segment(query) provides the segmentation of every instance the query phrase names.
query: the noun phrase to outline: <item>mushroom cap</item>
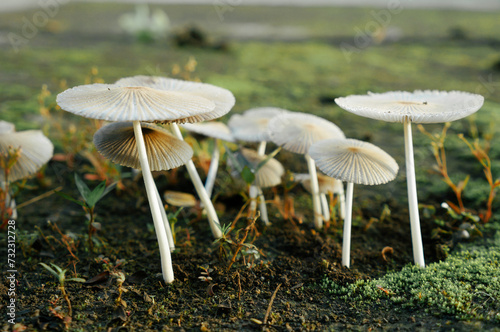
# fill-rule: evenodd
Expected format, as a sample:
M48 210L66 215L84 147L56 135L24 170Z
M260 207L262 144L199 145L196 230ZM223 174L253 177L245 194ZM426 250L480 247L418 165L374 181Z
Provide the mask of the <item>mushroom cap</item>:
M15 125L11 123L6 121L0 120L0 134L9 133L11 133L15 131Z
M352 113L369 118L381 120L389 122L403 122L408 118L411 122L420 123L439 123L452 121L463 118L478 111L483 104L484 100L483 96L466 92L456 91L452 91L448 92L444 91L428 90L422 91L418 89L413 92L399 91L380 93L369 93L366 95L354 95L338 98L334 100L340 107Z
M64 110L84 117L118 122L129 121L144 121L148 122L159 121L169 122L187 118L200 114L210 112L215 109L215 102L201 96L180 91L167 91L141 86L110 84L95 84L78 86L68 89L58 95L56 100L58 105Z
M159 119L160 122L167 122L192 123L212 120L221 117L229 112L236 102L233 94L229 90L212 85L204 83L187 81L170 78L153 76L138 75L132 77L122 78L114 84L125 86L148 87L159 90L187 94L193 98L202 98L211 101L214 105L210 111L206 112L201 112L177 119L173 120L163 119Z
M0 134L0 154L7 154L9 146L15 149L21 148L20 157L10 170L8 181L11 182L22 179L34 174L46 163L52 158L54 146L47 137L43 135L42 131L36 130L27 130L29 131L11 132ZM4 182L5 180L3 169L0 172L0 182Z
M319 192L327 194L328 192L337 193L340 191L338 186L342 185L340 181L332 177L319 173L317 173L318 178ZM312 193L311 186L311 177L309 173L294 173L294 180L300 182L305 189L309 192Z
M280 162L273 158L271 158L257 171L255 172L255 176L254 185L262 188L275 186L281 183L281 179L284 173L284 168ZM240 152L241 154L246 160L250 164L251 168L255 169L259 164L268 157L264 155L259 155L257 151L245 148L242 148Z
M182 127L191 132L214 138L219 139L230 142L234 142L235 141L228 126L224 123L215 121L206 122L187 124L183 124Z
M309 154L315 161L319 169L329 176L348 182L352 183L368 185L374 185L383 184L393 180L396 176L399 168L395 160L388 154L378 147L370 143L352 139L330 139L313 144L309 150Z
M278 115L291 112L290 111L283 109L271 107L261 107L257 108L253 108L246 111L242 114L236 114L232 115L228 122L228 126L236 139L249 142L270 141L268 130L267 131L268 125L270 119Z
M145 143L148 160L152 171L168 170L185 164L193 156L193 149L185 142L176 138L165 129L157 125L149 123L141 123L141 127ZM93 141L98 151L106 158L117 164L137 169L141 169L133 126L133 122L116 122L104 126L95 133Z
M271 140L276 144L291 152L302 154L306 154L312 144L318 141L333 138L346 138L341 129L333 123L322 118L311 114L292 112L276 116L269 121L268 130Z
M165 191L164 196L166 202L171 205L178 207L191 207L195 206L197 202L195 197L192 194L175 191Z

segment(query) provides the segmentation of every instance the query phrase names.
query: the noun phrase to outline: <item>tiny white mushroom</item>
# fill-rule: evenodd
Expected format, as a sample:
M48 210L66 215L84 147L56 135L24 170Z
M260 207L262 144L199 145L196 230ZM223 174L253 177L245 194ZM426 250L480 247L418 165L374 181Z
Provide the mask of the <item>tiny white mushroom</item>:
M268 126L268 130L271 140L276 144L282 146L285 150L304 155L307 162L309 172L311 179L311 185L315 227L320 230L323 225L323 218L321 212L321 205L320 201L317 175L315 163L308 154L309 147L315 142L326 139L333 138L345 138L345 136L340 128L333 123L322 118L311 114L294 112L278 115L270 120Z
M9 169L8 175L5 169L0 168L0 185L3 190L7 189L10 183L30 176L34 174L45 164L52 158L54 147L50 140L39 130L31 130L16 132L14 124L4 121L0 121L0 157L9 154L9 148L20 149L20 154L18 159L14 165ZM16 202L11 196L10 190L6 191L6 203L12 211L11 218L16 220L17 216Z
M344 194L343 188L342 181L339 180L321 173L317 173L318 179L318 185L320 196L324 219L329 220L330 219L329 206L326 196L327 193L332 193L337 195L339 199L339 205L341 205ZM307 173L302 173L300 174L296 173L293 177L295 181L300 182L305 189L310 193L312 192L311 185L311 176ZM344 207L341 207L340 210L341 219L344 219L343 211ZM345 199L343 203L345 204Z
M417 90L413 92L400 91L381 93L370 93L366 95L353 95L335 99L336 103L342 108L357 115L389 122L399 122L404 124L405 152L408 196L413 252L415 264L421 267L425 267L422 239L420 225L414 163L411 123L437 123L453 121L463 118L478 111L483 104L484 98L480 95L457 91L423 91Z
M315 160L318 167L321 170L327 175L347 182L346 199L346 214L344 224L342 258L342 265L350 267L350 245L352 213L353 184L376 185L383 184L393 180L396 176L399 168L396 162L391 156L381 149L373 144L353 139L330 139L328 140L320 141L312 145L309 150L310 156Z

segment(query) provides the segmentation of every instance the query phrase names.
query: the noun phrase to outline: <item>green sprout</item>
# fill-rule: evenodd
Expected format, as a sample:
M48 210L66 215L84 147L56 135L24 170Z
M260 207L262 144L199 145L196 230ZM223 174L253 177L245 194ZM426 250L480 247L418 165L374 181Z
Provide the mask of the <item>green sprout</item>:
M93 252L93 245L92 234L97 230L100 225L98 223L94 223L95 219L95 212L94 212L96 204L116 186L116 182L106 187L106 181L102 182L91 191L89 188L75 172L75 182L79 192L83 199L84 200L78 200L64 193L58 192L59 195L66 199L82 206L85 212L88 213L89 217L88 240L90 251Z
M85 282L85 279L81 278L66 278L65 274L68 269L63 269L56 265L51 262L52 267L51 267L44 263L38 263L41 265L49 272L57 278L59 282L59 288L68 306L68 313L66 318L60 317L64 322L67 329L71 321L72 313L72 309L70 300L67 292L64 285L66 281L81 282Z

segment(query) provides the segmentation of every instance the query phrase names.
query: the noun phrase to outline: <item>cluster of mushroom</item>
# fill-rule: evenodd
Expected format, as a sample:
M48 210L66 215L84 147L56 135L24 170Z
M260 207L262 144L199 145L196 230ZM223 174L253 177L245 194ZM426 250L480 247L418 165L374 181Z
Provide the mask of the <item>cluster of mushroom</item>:
M326 191L333 191L341 197L341 218L345 218L342 265L349 266L349 261L353 184L377 185L393 180L398 172L398 164L387 153L370 143L346 138L341 129L331 122L311 114L293 112L276 108L258 108L231 116L227 126L220 122L195 123L215 119L228 113L235 103L234 95L227 90L207 84L158 77L136 76L118 80L115 84L94 84L74 87L58 94L57 101L61 109L86 117L115 122L101 128L94 136L94 142L98 150L107 158L122 165L142 170L144 181L159 244L164 281L174 281L170 251L174 249L173 237L161 199L150 171L165 170L185 165L198 194L206 210L212 232L216 239L222 236L218 218L210 198L214 186L218 165L220 140L231 142L242 141L259 143L258 151L241 148L239 154L255 173L255 179L250 188L251 209L255 210L258 201L262 219L266 224L270 224L261 187L279 185L285 168L276 160L265 156L266 142L272 142L286 150L304 155L310 175L296 175L312 194L315 228L322 228L324 219L330 219L328 203L322 195ZM438 122L455 120L477 111L484 101L481 96L458 92L415 91L357 96L335 99L339 106L353 113L388 121L405 123L406 160L412 236L415 264L424 266L417 206L410 122ZM193 150L184 141L177 123L183 123L185 129L214 139L214 150L206 181L203 185L192 160ZM170 124L172 133L156 123ZM330 178L317 174L316 165ZM347 182L346 199L341 181ZM321 189L317 179L323 182Z

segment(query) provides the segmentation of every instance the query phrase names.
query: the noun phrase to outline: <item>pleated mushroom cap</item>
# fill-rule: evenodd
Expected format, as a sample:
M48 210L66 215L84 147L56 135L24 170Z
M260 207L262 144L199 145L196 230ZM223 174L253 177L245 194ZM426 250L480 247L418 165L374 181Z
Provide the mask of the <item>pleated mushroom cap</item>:
M400 91L381 93L369 93L366 95L354 95L338 98L334 100L340 107L352 113L369 118L381 120L389 122L403 122L407 119L416 123L439 123L452 121L460 119L474 113L481 108L484 102L484 97L480 95L466 92L456 91L433 91L427 90L423 91L417 90L413 92Z
M339 191L339 187L340 181L332 177L319 173L317 174L318 178L319 192L325 194L329 192L336 193ZM296 173L294 176L295 181L300 182L305 189L310 193L312 192L311 185L311 178L309 173L304 173L300 174Z
M284 173L284 168L280 162L273 158L270 158L255 174L255 180L253 184L258 187L262 188L275 186L281 183L281 179ZM241 152L242 156L246 159L253 169L257 168L260 162L266 159L267 156L263 155L259 155L257 151L249 149L243 148L242 147Z
M309 150L309 154L314 160L319 169L329 176L348 182L357 184L372 185L383 184L393 180L396 176L399 168L396 162L391 156L381 149L373 144L353 139L330 139L313 144Z
M268 130L271 140L278 145L289 151L300 154L306 154L312 144L318 141L333 138L346 138L341 129L331 122L317 116L311 114L294 112L276 116L269 121Z
M27 130L29 131L11 132L0 134L0 154L7 154L9 146L15 149L21 148L20 157L11 169L9 174L8 181L11 182L28 177L34 174L45 164L52 158L54 147L50 140L39 130ZM3 168L0 172L0 182L6 181L5 180Z
M166 191L164 194L165 201L169 204L178 207L191 207L195 206L197 202L195 197L192 194L175 191Z
M6 121L0 120L0 134L9 133L11 133L15 131L15 125L11 123Z
M192 148L185 142L176 138L165 129L157 125L148 123L141 123L142 130L149 164L152 171L156 171L167 170L181 166L191 159L193 152ZM98 151L106 158L118 164L136 169L140 169L139 157L132 122L117 122L105 126L98 130L94 136L94 143Z
M232 115L228 122L228 125L235 139L250 142L270 141L268 130L267 131L268 125L270 119L280 114L289 113L287 110L273 107L261 107L247 110L242 114L236 114Z
M230 142L234 142L234 139L228 126L221 122L212 121L210 122L206 122L187 124L183 124L182 127L191 132L210 137Z
M117 122L132 121L143 121L147 122L160 121L174 121L215 110L215 103L207 98L178 91L167 91L141 86L126 86L114 84L96 84L77 86L64 91L57 96L57 104L64 110L84 117Z
M124 86L148 87L162 91L183 94L188 96L188 98L202 98L213 103L213 108L207 112L201 112L187 116L174 120L157 120L163 122L193 123L212 120L221 117L229 112L236 102L233 94L229 90L215 86L210 84L180 80L171 78L140 75L131 77L123 78L114 83L117 85Z

